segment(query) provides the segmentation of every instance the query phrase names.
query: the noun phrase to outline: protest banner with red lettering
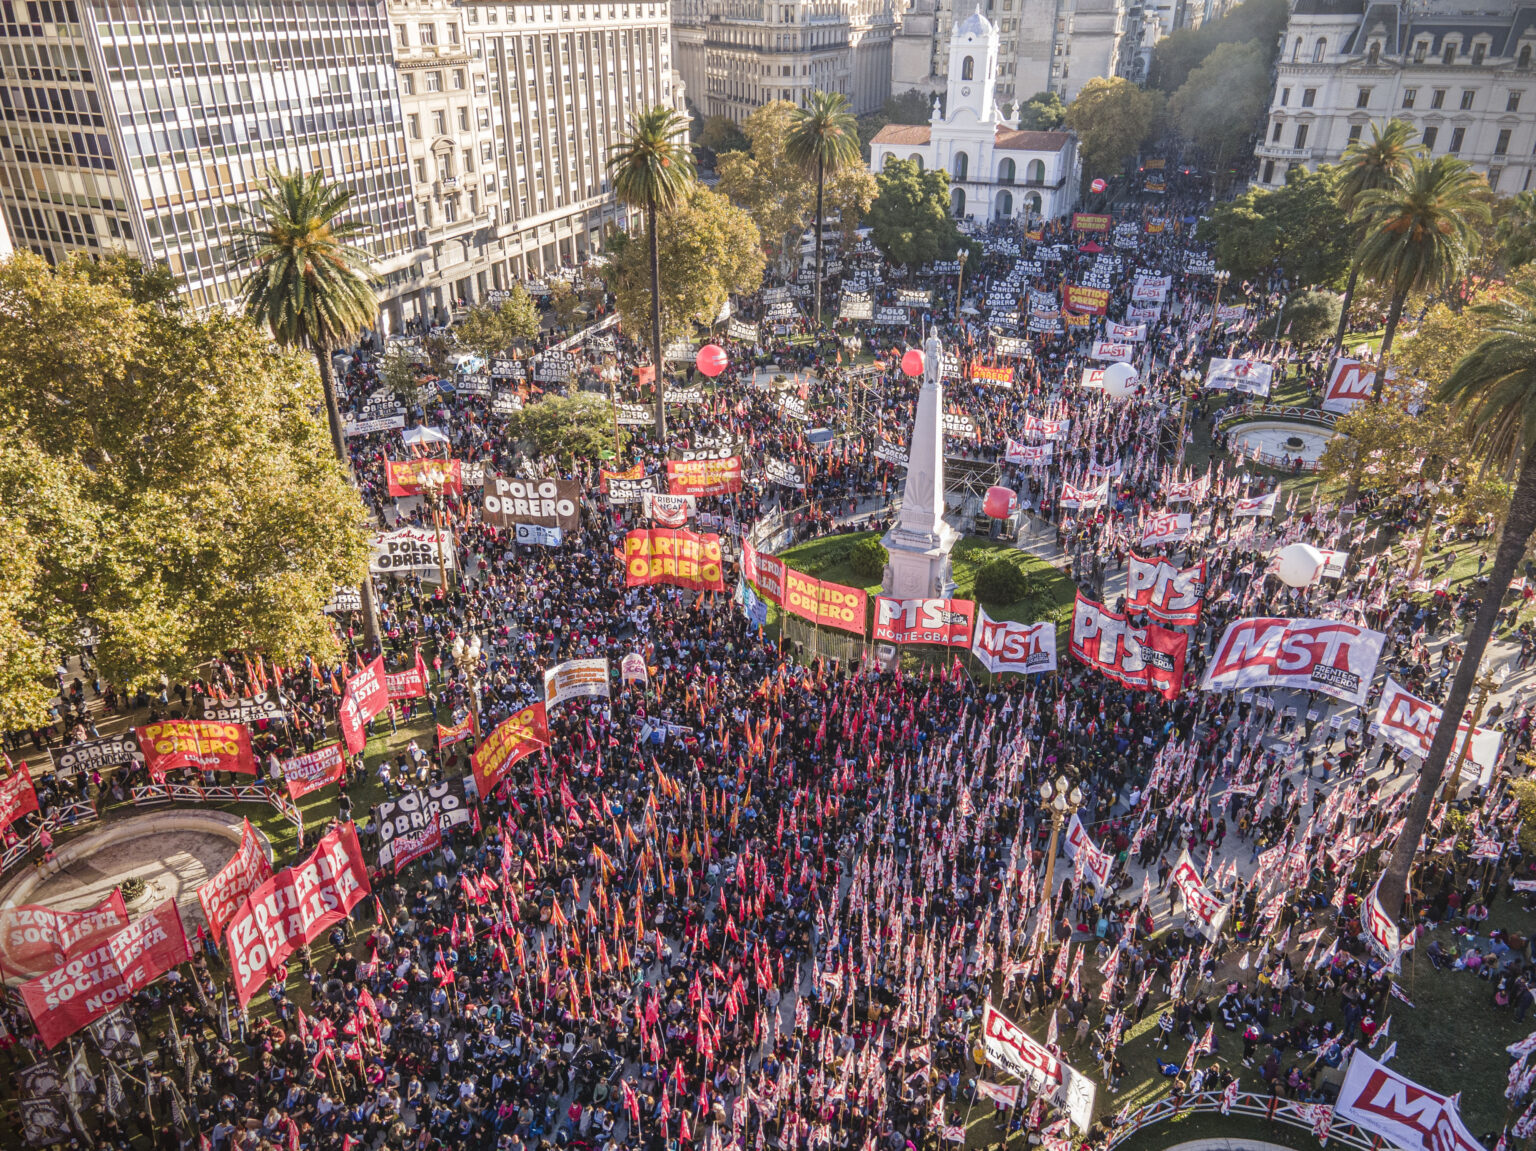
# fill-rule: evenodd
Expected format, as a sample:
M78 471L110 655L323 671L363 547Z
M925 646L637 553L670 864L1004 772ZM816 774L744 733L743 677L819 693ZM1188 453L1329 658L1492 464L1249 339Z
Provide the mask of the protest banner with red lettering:
M1214 942L1219 936L1230 909L1228 904L1206 886L1185 847L1181 852L1170 878L1174 887L1184 899L1186 919L1194 924L1207 939Z
M1089 354L1091 358L1102 361L1127 362L1133 359L1135 351L1134 345L1128 343L1103 340L1096 340L1092 345Z
M1353 1053L1334 1110L1335 1118L1347 1121L1409 1151L1484 1151L1482 1145L1471 1135L1460 1116L1455 1099L1430 1090L1356 1049Z
M610 479L633 481L641 480L645 477L644 464L636 463L629 468L621 471L611 471L605 468L600 468L599 476L600 482L600 490L606 493L608 489L608 483Z
M991 673L1008 672L1030 674L1057 670L1056 624L1049 621L1026 624L1013 621L994 621L989 618L984 609L978 609L977 623L971 650L981 664Z
M1084 368L1079 385L1086 389L1094 389L1103 388L1106 369L1102 368Z
M1144 611L1163 622L1178 625L1192 625L1200 622L1206 577L1206 563L1203 559L1189 568L1180 569L1163 558L1146 559L1132 552L1129 559L1127 582L1127 608Z
M1234 621L1224 632L1207 666L1201 689L1209 691L1230 690L1261 686L1276 686L1319 691L1353 704L1364 705L1386 636L1381 633L1339 620L1299 619L1260 617Z
M206 880L199 888L199 898L209 930L215 940L222 938L225 928L233 915L250 893L268 880L273 874L271 864L247 818L243 823L241 842L235 854L221 869Z
M406 671L395 673L386 673L385 680L388 700L393 700L425 697L428 686L428 675L424 660L418 647L416 651L414 667Z
M443 493L459 498L464 493L461 461L426 458L397 462L385 460L386 480L389 494L393 497L419 496L431 486L429 477L435 475L441 477L440 481Z
M193 767L208 771L223 771L255 775L256 769L249 730L244 724L194 720L169 720L136 728L136 735L151 777L159 781L171 769Z
M864 635L867 616L867 594L864 590L821 581L790 568L785 568L785 592L781 606L792 614L817 624Z
M1165 500L1170 503L1203 500L1208 492L1210 484L1209 477L1202 477L1196 480L1168 483L1165 493Z
M346 760L340 744L331 744L281 762L283 778L290 796L296 801L305 795L341 780L345 770Z
M1389 676L1371 723L1371 732L1410 754L1422 759L1427 757L1443 713L1441 708L1410 693ZM1470 732L1472 743L1466 753L1466 760L1477 765L1480 773L1490 775L1498 760L1502 739L1501 732L1480 727ZM1456 763L1471 727L1464 721L1458 725L1458 732L1448 759L1450 763Z
M1346 414L1371 398L1374 389L1376 374L1374 367L1352 358L1340 357L1334 361L1320 407L1324 411ZM1389 368L1386 378L1389 383L1397 379L1397 370Z
M1054 451L1054 444L1050 442L1038 444L1027 444L1008 438L1005 442L1004 462L1028 466L1045 466L1050 464Z
M743 541L742 548L741 571L748 583L766 600L777 605L783 602L786 566L783 560L760 551L749 543Z
M20 905L0 909L0 970L9 975L30 975L51 969L102 941L130 922L121 889L116 889L96 907L74 911L59 911L43 905Z
M1269 396L1273 375L1273 366L1268 363L1247 359L1213 357L1210 362L1207 377L1202 386L1214 390L1233 390L1260 396Z
M1158 546L1180 542L1187 538L1192 529L1192 513L1158 512L1150 515L1145 523L1141 542L1142 546Z
M88 950L21 986L20 991L44 1044L51 1048L127 1001L131 996L175 966L191 957L175 900L169 900Z
M362 671L348 680L338 710L338 722L348 751L355 754L363 751L367 742L366 723L387 707L389 699L382 653Z
M1145 342L1147 335L1147 324L1120 324L1113 321L1107 321L1105 329L1105 335L1107 339L1123 342L1136 343Z
M1108 499L1109 484L1107 478L1102 484L1091 488L1079 488L1064 480L1058 502L1059 507L1083 510L1090 510L1102 506Z
M1098 233L1109 231L1112 223L1112 217L1107 214L1086 213L1074 212L1072 218L1072 228L1077 231Z
M397 876L409 864L428 855L442 846L442 832L440 826L435 823L418 832L400 836L394 842L394 850L392 862L394 872Z
M740 457L735 456L724 459L701 459L686 461L670 460L666 462L669 493L675 495L715 495L738 492L742 490L742 467Z
M900 644L917 643L970 646L975 606L973 601L956 599L930 598L899 599L882 595L876 598L872 640Z
M685 529L652 528L629 531L625 539L625 586L673 585L695 590L724 591L723 555L718 534L693 532Z
M1278 489L1261 496L1240 498L1234 504L1231 515L1236 518L1251 517L1272 517L1275 513L1279 491Z
M293 952L348 915L354 906L370 893L368 871L361 854L355 825L349 822L335 828L317 843L315 851L303 863L276 873L237 908L227 928L228 961L238 1000L243 1008L267 981L285 973L287 959Z
M1372 889L1366 902L1363 918L1365 933L1372 950L1392 974L1400 974L1402 951L1400 932L1394 919L1387 914L1379 898L1380 876Z
M1091 839L1078 814L1074 812L1065 837L1065 850L1069 859L1076 862L1079 852L1083 854L1084 871L1101 891L1108 888L1114 861L1113 855L1100 849Z
M1106 314L1110 296L1108 289L1068 283L1063 286L1063 308L1075 312L1102 316Z
M605 658L569 660L546 669L543 674L546 708L556 706L571 699L600 697L609 698L611 693L609 660Z
M0 831L2 831L23 815L40 810L35 789L29 770L24 762L13 768L11 775L0 782Z
M550 740L545 703L536 702L511 715L494 729L480 744L471 757L473 775L480 795L487 797L515 763L532 752L549 745Z
M1023 426L1023 435L1046 439L1062 439L1069 433L1071 420L1067 419L1047 419L1026 414Z
M982 1043L988 1061L1029 1085L1031 1090L1053 1100L1066 1108L1073 1124L1084 1132L1091 1126L1096 1090L1094 1082L1069 1066L1058 1056L987 1002L984 1007L982 1026Z
M1189 636L1150 623L1146 628L1131 627L1126 616L1108 610L1104 605L1084 597L1079 591L1075 605L1071 636L1071 652L1082 662L1097 669L1110 678L1136 690L1156 691L1169 701L1176 697L1182 684Z

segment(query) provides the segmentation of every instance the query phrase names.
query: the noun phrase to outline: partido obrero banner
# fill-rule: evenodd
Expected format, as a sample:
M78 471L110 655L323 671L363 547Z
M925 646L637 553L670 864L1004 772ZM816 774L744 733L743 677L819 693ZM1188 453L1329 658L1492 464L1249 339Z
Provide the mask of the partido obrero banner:
M739 492L742 487L742 470L740 457L731 457L724 459L710 459L686 461L668 460L666 466L670 494L687 495L715 495Z
M642 586L666 584L697 590L724 591L723 555L718 534L693 532L685 529L651 528L628 532L625 541L625 586Z
M548 745L550 741L545 703L537 702L508 717L481 742L471 757L472 770L479 793L487 797L513 765L530 753Z
M863 590L821 581L790 568L786 568L784 594L781 606L792 614L816 624L863 635L866 629L867 595Z
M463 491L462 464L457 460L423 459L397 462L385 461L386 480L389 494L394 498L419 495L428 490L433 476L438 476L444 493L456 497L461 496Z
M223 771L254 775L256 770L249 729L240 724L191 720L169 720L136 728L137 739L152 778L159 780L170 770L189 767L210 771Z

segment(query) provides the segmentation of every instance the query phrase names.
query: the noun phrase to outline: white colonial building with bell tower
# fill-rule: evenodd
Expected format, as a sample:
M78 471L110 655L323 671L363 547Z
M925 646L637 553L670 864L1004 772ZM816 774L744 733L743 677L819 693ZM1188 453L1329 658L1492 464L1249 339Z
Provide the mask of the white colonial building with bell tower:
M958 217L981 221L1005 219L1036 223L1070 213L1077 200L1081 173L1075 134L1021 130L1004 118L996 104L999 45L998 30L978 9L955 27L950 40L946 98L942 114L936 101L930 125L887 125L871 141L871 165L877 170L893 159L913 159L927 169L941 168L950 175L953 213Z

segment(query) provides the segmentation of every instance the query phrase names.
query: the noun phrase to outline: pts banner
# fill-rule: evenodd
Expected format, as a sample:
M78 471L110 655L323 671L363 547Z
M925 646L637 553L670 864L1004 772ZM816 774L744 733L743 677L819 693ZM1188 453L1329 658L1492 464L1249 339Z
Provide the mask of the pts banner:
M1132 552L1129 559L1127 593L1127 606L1138 611L1144 611L1163 622L1178 625L1192 625L1198 623L1202 612L1206 569L1204 560L1189 568L1181 569L1163 559L1146 559Z
M874 641L901 644L936 644L969 646L975 610L974 601L937 598L898 599L884 595L876 597L873 636Z
M1071 637L1071 651L1078 659L1124 685L1138 690L1155 691L1171 702L1177 695L1183 679L1188 636L1151 624L1144 628L1130 627L1126 616L1109 611L1101 604L1079 594L1075 606Z

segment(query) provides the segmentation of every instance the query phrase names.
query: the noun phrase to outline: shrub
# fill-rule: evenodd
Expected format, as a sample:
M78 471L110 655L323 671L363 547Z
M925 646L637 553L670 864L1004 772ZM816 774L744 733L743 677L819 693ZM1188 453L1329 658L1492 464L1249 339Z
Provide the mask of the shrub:
M872 581L882 578L889 559L888 550L874 537L860 541L852 547L849 557L850 568L860 577Z
M1017 566L1007 558L999 557L988 562L977 571L974 583L975 598L984 602L1002 605L1016 603L1028 597L1031 590L1029 577Z

